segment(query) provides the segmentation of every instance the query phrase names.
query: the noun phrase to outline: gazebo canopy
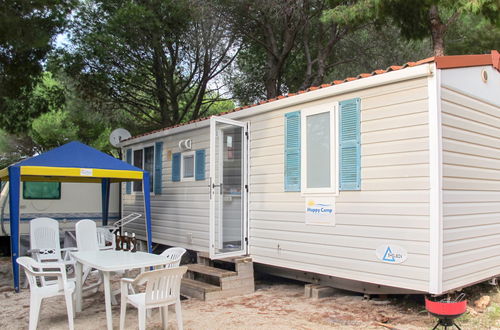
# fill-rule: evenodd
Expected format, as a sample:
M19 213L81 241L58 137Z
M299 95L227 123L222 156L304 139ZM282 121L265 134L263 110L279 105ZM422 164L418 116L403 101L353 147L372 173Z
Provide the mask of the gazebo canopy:
M79 142L73 141L42 154L18 162L0 171L0 181L9 181L9 197L12 263L14 276L14 288L19 292L19 269L16 260L19 255L19 224L20 218L19 207L20 181L45 181L68 182L93 182L102 184L102 202L103 224L107 224L109 204L109 186L112 182L135 181L142 181L143 185L146 229L148 244L148 252L152 252L151 229L150 192L149 173Z
M23 160L8 167L0 171L0 180L4 181L9 180L9 169L14 168L20 168L21 181L48 181L71 182L101 182L101 178L108 178L112 182L117 182L143 179L143 170L90 147L77 141L73 141L42 154Z

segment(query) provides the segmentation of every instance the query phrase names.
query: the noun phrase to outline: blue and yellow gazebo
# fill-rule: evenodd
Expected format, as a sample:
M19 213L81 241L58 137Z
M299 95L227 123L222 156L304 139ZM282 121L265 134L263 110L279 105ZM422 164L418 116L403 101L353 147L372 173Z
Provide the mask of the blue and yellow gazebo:
M79 142L74 141L34 157L16 163L0 171L0 181L9 181L10 232L11 236L11 251L15 290L19 292L19 269L16 260L19 255L19 228L20 214L19 209L20 185L22 181L62 182L101 183L102 187L102 217L103 225L107 225L109 205L109 193L110 183L130 181L143 181L144 202L148 251L152 253L151 230L150 191L149 173Z

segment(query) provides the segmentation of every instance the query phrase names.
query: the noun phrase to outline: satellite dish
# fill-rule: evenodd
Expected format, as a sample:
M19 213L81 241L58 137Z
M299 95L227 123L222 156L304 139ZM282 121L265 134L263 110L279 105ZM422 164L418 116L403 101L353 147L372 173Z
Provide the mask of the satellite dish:
M127 139L131 137L131 136L130 132L123 128L118 128L114 130L113 130L110 135L109 140L112 146L117 147L120 142Z

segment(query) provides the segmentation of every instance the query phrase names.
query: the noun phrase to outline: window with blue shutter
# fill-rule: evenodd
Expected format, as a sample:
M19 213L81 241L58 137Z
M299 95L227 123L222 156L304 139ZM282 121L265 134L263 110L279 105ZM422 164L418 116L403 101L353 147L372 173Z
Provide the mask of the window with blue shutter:
M284 172L284 187L285 191L300 191L301 183L301 138L300 134L301 130L300 125L301 118L300 111L285 113L285 157L284 161L285 165Z
M132 151L131 149L127 149L126 152L126 161L128 164L132 164ZM128 181L130 182L126 182L126 194L131 194L132 186L132 182Z
M176 182L179 181L180 181L181 175L181 153L174 153L172 156L172 181Z
M344 191L349 190L361 190L361 154L360 121L360 99L358 98L348 100L342 101L339 103L340 111L340 141L339 145L340 149L339 153L340 157L339 161L340 171L340 184L339 189Z
M154 175L154 193L157 194L161 194L162 192L162 168L163 164L162 159L163 146L163 142L156 142L155 145L155 154Z
M195 153L195 180L205 180L205 151L206 150L202 149L201 150L197 150Z

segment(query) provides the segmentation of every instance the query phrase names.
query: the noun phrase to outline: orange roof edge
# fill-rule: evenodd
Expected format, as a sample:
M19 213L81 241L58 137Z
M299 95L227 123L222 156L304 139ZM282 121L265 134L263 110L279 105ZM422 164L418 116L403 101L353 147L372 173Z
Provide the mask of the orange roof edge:
M436 65L438 69L445 69L467 67L488 65L494 65L498 70L498 59L496 59L496 67L495 64L495 57L498 57L498 51L494 50L490 54L474 55L461 55L449 56L435 57Z
M499 72L500 70L500 55L498 51L497 50L493 50L491 51L492 63L493 67L495 67Z

